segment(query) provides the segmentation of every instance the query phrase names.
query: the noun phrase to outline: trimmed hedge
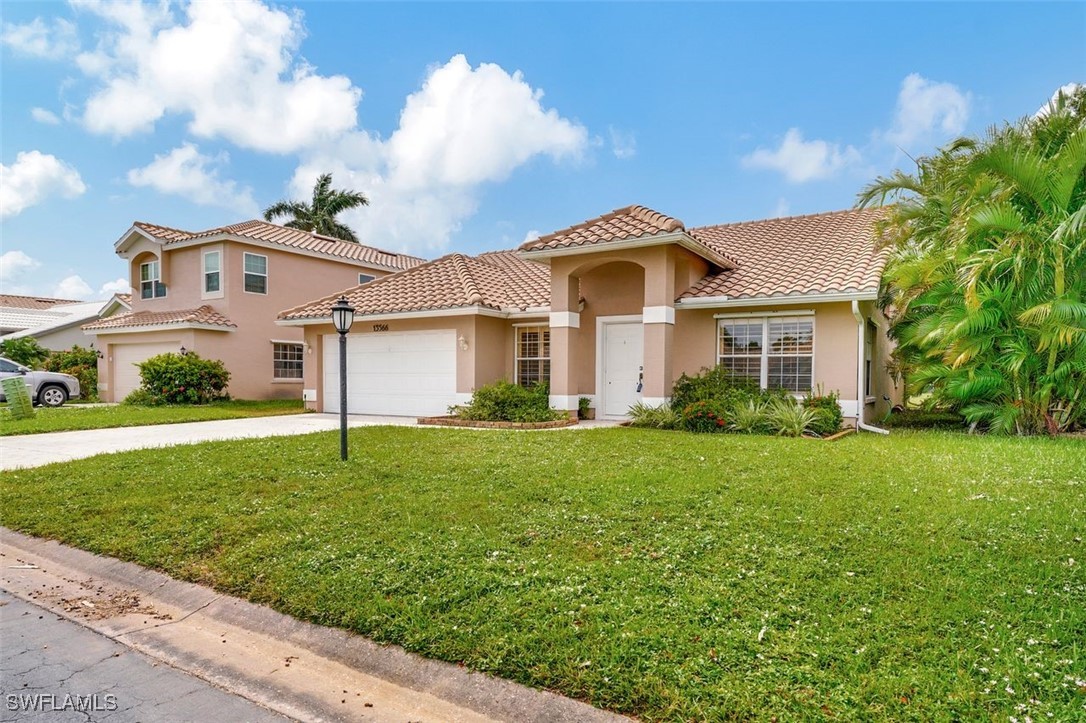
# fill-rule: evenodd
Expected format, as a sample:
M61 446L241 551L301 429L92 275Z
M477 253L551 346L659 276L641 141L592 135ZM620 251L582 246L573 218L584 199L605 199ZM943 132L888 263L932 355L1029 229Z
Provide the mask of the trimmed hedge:
M123 401L130 404L202 404L229 398L225 391L230 375L221 361L201 358L198 354L192 352L185 354L167 353L151 357L138 365L142 381L142 386Z
M482 386L474 392L471 403L461 407L450 407L450 413L466 420L498 422L545 422L557 420L568 415L549 408L549 386L545 384L537 384L528 388L502 380L489 385Z

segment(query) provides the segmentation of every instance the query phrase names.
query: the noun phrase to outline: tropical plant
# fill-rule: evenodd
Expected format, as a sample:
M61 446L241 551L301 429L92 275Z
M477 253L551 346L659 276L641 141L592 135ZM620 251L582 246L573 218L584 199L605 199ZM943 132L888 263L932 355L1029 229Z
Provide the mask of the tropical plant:
M1079 113L1086 91L1080 88L1072 100L1061 96L1042 114L989 131L983 139L959 139L931 156L918 159L916 173L879 178L860 194L861 205L895 202L881 225L890 250L880 300L891 319L890 335L897 341L896 355L912 393L931 391L927 406L958 410L970 423L993 431L1026 434L1064 431L1086 422L1086 119Z
M138 364L142 381L142 390L147 394L124 399L126 403L146 404L148 399L153 403L178 404L206 404L212 401L229 398L225 391L230 375L221 361L202 358L194 352L183 354L167 353L154 356Z
M730 406L729 415L731 420L730 428L737 432L751 434L764 434L771 431L771 423L769 415L769 401L753 399L737 400Z
M681 416L668 404L653 406L638 402L629 409L630 426L637 427L673 430L679 428L682 422Z
M805 408L815 412L815 418L809 430L821 436L828 436L838 432L841 428L843 420L843 414L839 401L839 396L838 392L824 393L820 385L816 391L809 393L802 398L801 405Z
M284 225L288 227L313 232L343 240L357 243L359 240L353 230L335 219L341 212L369 204L365 195L359 192L339 190L331 188L332 176L329 172L319 176L314 186L311 202L288 200L281 200L268 207L263 213L265 220L272 221L277 218L285 216L291 218Z
M728 405L724 402L703 400L694 402L686 407L681 413L682 427L689 431L699 433L714 433L728 431Z
M799 437L807 433L817 418L817 412L812 409L807 409L798 404L794 398L777 398L770 401L768 405L768 422L772 431L781 436Z

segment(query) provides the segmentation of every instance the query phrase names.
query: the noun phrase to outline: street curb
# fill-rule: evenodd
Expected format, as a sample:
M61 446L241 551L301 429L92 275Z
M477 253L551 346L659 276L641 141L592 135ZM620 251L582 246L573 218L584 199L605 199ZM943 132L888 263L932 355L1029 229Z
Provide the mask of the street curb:
M54 541L28 536L0 526L0 543L13 549L35 555L178 607L197 608L207 617L258 634L285 641L325 658L405 688L424 693L495 719L515 721L564 722L625 721L629 719L547 691L542 691L444 662L427 659L394 646L383 646L353 633L308 623L242 599L220 594L207 587L174 579L164 574L130 563L80 550Z

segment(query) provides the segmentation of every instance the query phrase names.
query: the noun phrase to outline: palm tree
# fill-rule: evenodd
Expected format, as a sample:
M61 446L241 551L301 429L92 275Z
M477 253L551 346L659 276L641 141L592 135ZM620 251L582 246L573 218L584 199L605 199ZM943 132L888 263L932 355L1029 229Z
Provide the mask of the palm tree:
M313 232L347 241L358 243L358 238L352 229L336 220L336 216L345 211L361 206L368 205L368 199L360 192L331 189L332 174L327 173L320 175L314 186L311 204L300 201L281 200L268 207L263 213L265 220L272 221L277 217L286 216L292 217L284 225L288 227Z
M934 402L957 407L967 419L995 431L1026 433L1055 432L1086 424L1086 118L1061 98L1045 115L991 131L984 140L962 139L932 156L918 159L916 175L898 174L877 180L861 194L861 205L897 201L885 225L892 251L884 276L883 302L893 315L891 334L898 343L897 360L907 370L910 389L931 388Z

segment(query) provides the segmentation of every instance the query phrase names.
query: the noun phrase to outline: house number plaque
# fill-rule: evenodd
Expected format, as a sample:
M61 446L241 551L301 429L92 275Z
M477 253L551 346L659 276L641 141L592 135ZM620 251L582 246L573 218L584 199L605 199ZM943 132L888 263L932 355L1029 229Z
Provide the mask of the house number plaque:
M373 324L373 332L387 332L389 329L389 325L386 323L379 324Z

